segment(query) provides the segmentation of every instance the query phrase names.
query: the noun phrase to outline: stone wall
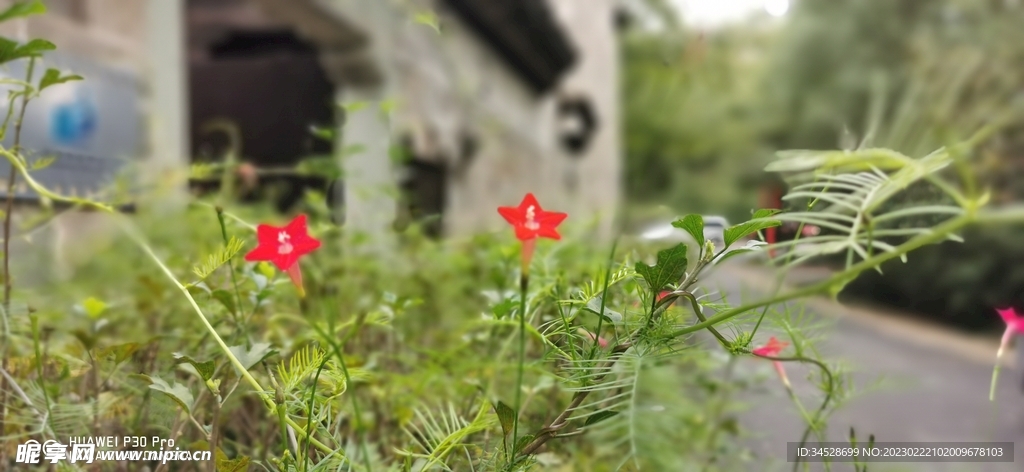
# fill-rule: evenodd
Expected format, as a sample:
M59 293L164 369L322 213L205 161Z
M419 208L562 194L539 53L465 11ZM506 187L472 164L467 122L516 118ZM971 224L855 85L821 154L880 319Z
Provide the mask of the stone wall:
M573 225L599 221L600 233L608 235L619 196L620 152L618 117L618 47L613 23L615 0L548 0L580 55L576 66L553 91L538 95L487 43L440 2L416 2L415 7L436 12L442 32L408 19L410 12L379 1L372 4L365 0L334 0L341 15L359 14L385 79L376 89L376 98L396 103L386 126L377 128L395 141L410 136L415 156L445 164L448 170L444 231L448 235L459 235L499 228L502 223L495 207L516 204L526 192L534 192L546 207L571 211ZM376 209L364 206L367 193L389 193L380 183L395 180L380 163L384 157L365 152L344 158L347 166L359 173L349 173L347 202L353 215L390 212L393 199L373 198ZM600 126L583 155L570 156L559 143L558 101L569 95L586 97L595 109ZM348 144L374 140L363 133L351 134L352 122L348 123ZM468 160L465 137L472 137L477 147ZM347 220L355 229L366 229L356 217ZM342 87L351 97L356 95L343 83Z

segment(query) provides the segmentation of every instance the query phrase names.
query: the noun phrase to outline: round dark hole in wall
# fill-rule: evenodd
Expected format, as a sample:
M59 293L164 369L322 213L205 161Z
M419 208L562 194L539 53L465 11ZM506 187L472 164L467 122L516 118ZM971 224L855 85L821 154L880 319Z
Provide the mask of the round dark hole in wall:
M559 118L559 136L563 146L572 156L580 156L585 152L593 138L598 126L597 116L593 106L588 99L580 97L563 99L559 104L558 112Z

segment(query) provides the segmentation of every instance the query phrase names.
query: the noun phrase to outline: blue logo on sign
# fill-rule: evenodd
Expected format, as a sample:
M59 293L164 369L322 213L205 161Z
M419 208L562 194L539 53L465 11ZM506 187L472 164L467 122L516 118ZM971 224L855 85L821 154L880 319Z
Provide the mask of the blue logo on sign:
M55 105L52 112L51 123L51 137L56 143L64 145L80 145L87 141L94 133L97 125L97 111L93 102L80 87L74 97L67 101Z

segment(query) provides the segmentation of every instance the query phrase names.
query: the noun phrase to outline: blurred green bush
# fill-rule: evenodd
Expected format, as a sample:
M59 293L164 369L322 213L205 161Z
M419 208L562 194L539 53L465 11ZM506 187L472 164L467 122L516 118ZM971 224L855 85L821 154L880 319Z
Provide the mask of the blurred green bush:
M965 155L998 204L1024 200L1024 167L1018 157L1024 152L1024 127L1019 100L1024 84L1024 6L1020 2L957 0L865 0L854 2L805 0L795 3L783 23L776 25L764 17L718 30L702 31L671 23L664 30L626 35L624 84L628 194L633 208L641 208L656 200L673 206L677 211L724 214L735 220L746 217L764 180L758 175L775 150L886 147L917 158L942 146L968 139L981 129L997 122L999 127ZM873 302L907 309L969 327L985 327L993 304L1012 302L1022 291L1012 262L1020 259L1021 246L1008 231L988 232L971 232L963 245L948 243L913 254L907 264L886 264L885 275L866 274L845 293ZM890 204L896 207L927 202L937 194L912 190Z
M1020 235L1024 227L1003 227L996 229L973 230L964 235L964 243L948 241L938 245L921 248L908 256L908 262L892 261L882 265L883 274L873 271L866 272L844 290L842 298L866 299L933 319L974 330L1002 328L1002 322L995 312L995 307L1024 306L1024 245L1020 244Z

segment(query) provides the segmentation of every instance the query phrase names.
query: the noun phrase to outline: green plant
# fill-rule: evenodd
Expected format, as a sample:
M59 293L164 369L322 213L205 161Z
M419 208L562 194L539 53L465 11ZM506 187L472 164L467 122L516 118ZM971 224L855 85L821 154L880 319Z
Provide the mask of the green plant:
M530 196L518 207L499 210L517 230L521 251L506 236L480 235L465 241L432 242L413 231L387 255L360 250L367 241L326 222L328 210L311 198L308 231L322 243L306 247L300 285L294 260L282 262L287 238L268 238L265 209L240 206L227 193L212 201L198 199L173 218L144 208L135 218L114 214L110 204L58 195L37 182L21 148L0 148L13 173L43 198L108 213L123 231L116 248L87 264L73 282L61 287L19 288L5 269L3 399L5 447L31 439L61 440L71 436L159 437L208 455L210 469L410 471L415 470L519 470L578 465L593 470L735 470L742 467L733 395L751 383L733 370L738 358L754 357L775 363L804 363L814 367L806 381L818 389L812 408L790 393L806 425L801 442L824 437L828 415L851 394L850 383L835 361L820 358L808 333L809 320L785 303L820 294L836 295L856 276L927 245L950 239L969 227L1023 222L1024 208L991 206L970 168L961 164L977 141L970 140L917 157L885 149L785 153L768 167L805 183L791 192L801 211L757 210L748 220L726 229L722 248L705 239L702 217L690 214L674 223L701 243L694 249L679 245L658 251L651 260L640 253L595 245L585 232L553 244L538 244L537 237L561 238L555 229L566 215L542 210ZM827 226L837 232L774 245L777 250L801 244L802 252L779 259L786 268L823 254L842 253L846 264L834 275L811 285L750 300L715 299L704 284L708 270L739 254L763 247L743 242L784 221ZM892 209L885 206L917 184L932 187L951 203ZM278 289L290 283L270 263L238 260L257 238L260 244L255 259L270 259L304 290ZM66 77L47 72L42 82L21 84L22 107L48 83ZM22 2L0 17L40 12L37 2ZM922 214L936 219L932 225L887 226ZM8 210L4 241L15 237Z

